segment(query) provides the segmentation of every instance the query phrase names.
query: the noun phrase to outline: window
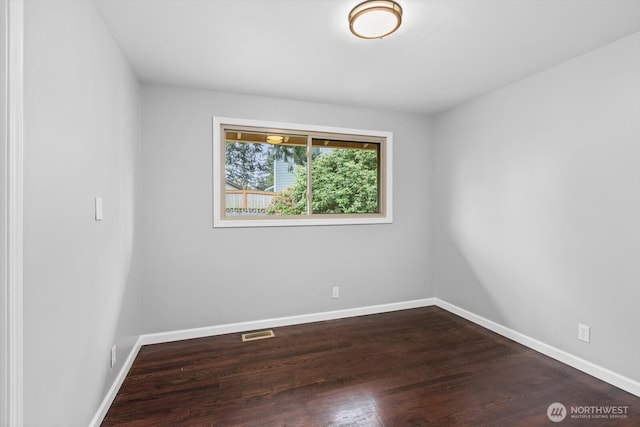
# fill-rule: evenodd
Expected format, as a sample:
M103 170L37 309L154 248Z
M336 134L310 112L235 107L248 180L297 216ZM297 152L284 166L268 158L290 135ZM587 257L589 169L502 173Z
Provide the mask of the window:
M214 180L214 227L233 227L392 223L391 196L391 158L392 134L387 132L360 130L223 118L215 117L214 122Z

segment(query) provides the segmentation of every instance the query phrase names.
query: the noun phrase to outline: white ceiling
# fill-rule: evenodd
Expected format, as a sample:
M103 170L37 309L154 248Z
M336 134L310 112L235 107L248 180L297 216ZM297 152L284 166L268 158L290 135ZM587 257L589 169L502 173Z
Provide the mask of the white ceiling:
M347 14L360 0L95 0L98 10L139 77L143 81L260 95L432 114L522 78L640 30L640 0L482 0L454 1L398 0L404 10L403 24L398 32L383 40L363 40L355 38L348 30Z

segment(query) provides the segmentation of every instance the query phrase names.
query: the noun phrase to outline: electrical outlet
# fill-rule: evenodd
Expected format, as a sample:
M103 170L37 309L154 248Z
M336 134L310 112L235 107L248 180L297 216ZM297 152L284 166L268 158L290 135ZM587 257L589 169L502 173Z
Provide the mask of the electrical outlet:
M580 324L578 326L578 339L586 342L590 342L590 327L586 325Z
M111 349L110 356L110 367L112 368L115 366L116 362L116 345L114 344Z
M339 298L339 286L334 286L332 289L332 298L334 299Z

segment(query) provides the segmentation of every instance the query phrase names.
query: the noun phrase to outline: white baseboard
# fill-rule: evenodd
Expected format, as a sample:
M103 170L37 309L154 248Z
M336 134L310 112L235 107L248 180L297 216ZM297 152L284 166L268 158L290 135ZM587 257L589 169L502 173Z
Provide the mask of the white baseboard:
M545 355L577 369L630 393L640 397L640 382L631 379L571 354L530 337L466 310L442 300L436 298L435 305L474 323Z
M138 353L142 345L139 337L124 363L102 401L99 407L89 425L89 427L99 427L103 421L120 388L129 372Z
M640 383L551 346L435 297L401 302L317 313L235 323L198 328L141 335L134 346L88 427L99 427L126 377L139 351L141 346L196 338L249 331L258 329L271 328L374 314L430 306L434 305L525 346L577 369L635 395L640 397Z
M436 298L429 298L415 300L332 311L259 320L182 330L141 335L140 339L142 345L154 344L189 339L255 330L259 329L270 328L345 318L402 310L435 305Z

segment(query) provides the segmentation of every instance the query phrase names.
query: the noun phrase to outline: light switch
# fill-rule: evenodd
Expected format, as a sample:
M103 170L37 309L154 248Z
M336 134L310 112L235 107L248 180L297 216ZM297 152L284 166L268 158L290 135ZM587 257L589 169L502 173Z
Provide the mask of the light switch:
M95 197L95 220L98 221L102 221L103 219L103 201L101 197L97 197L96 199Z

